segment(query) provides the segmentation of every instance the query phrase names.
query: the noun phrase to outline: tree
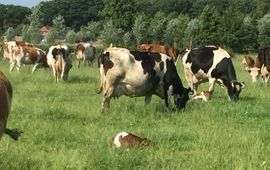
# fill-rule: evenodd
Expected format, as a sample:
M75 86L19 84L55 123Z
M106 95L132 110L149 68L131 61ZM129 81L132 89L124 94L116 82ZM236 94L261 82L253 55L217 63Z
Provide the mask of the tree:
M259 35L258 33L258 44L263 47L270 46L270 12L269 14L263 15L265 16L260 19L259 19L257 27L258 31Z
M7 41L11 41L15 39L16 34L15 33L15 29L11 27L9 27L5 34L6 36Z
M123 47L128 48L134 47L134 42L132 41L133 37L132 32L126 32L123 36Z
M30 42L31 40L31 35L29 31L29 25L24 25L22 29L22 33L21 31L23 41Z
M131 29L132 25L134 19L133 16L136 10L135 5L135 0L128 0L130 1L122 0L106 0L105 3L105 5L103 9L99 14L100 16L104 18L105 22L107 20L112 20L113 24L116 28L121 28L121 29L126 31Z
M220 18L221 18L215 7L207 5L203 10L199 17L199 41L200 45L219 45L220 43L219 36Z
M103 30L101 32L101 38L103 39L104 45L108 46L108 45L112 43L114 46L122 44L121 43L122 37L121 35L123 34L123 30L119 28L117 28L113 25L113 21L111 20L107 21L104 25Z
M197 43L199 31L199 20L195 18L196 19L192 19L188 24L185 31L185 39L189 49L190 49L197 46Z
M41 13L40 8L40 6L36 6L31 10L32 12L27 18L29 21L30 22L29 31L31 35L31 42L34 43L40 43L41 39L42 41L42 36L39 31L40 25L41 25L40 20Z
M72 44L76 42L76 34L73 30L69 30L65 38L66 38L66 42L70 44Z
M166 24L167 20L165 14L162 12L157 12L153 18L150 23L149 29L148 33L149 31L151 38L154 43L162 43L163 41L164 30L166 29Z
M51 30L46 34L45 39L47 44L51 44L55 43L56 36L56 32L55 34L54 30Z
M143 42L144 41L146 41L147 27L146 29L147 22L143 19L147 17L143 14L136 16L132 29L132 32L135 38L136 42L137 45Z
M240 41L242 45L242 52L253 51L257 48L257 38L256 40L257 34L257 30L255 24L255 23L251 17L250 16L246 16L243 20L242 26L241 29Z
M65 24L64 17L60 15L59 15L53 19L53 24L52 28L57 37L62 35L66 35L66 28Z

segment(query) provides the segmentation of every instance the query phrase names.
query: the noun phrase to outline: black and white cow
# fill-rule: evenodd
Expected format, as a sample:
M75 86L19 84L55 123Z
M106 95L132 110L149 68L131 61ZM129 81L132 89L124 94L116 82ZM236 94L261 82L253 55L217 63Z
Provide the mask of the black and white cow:
M231 100L239 100L239 95L241 91L245 86L243 82L238 82L236 76L235 70L232 61L228 52L221 48L213 46L206 46L204 47L196 48L187 51L183 58L183 63L185 75L189 87L193 90L195 95L197 92L197 88L200 83L209 81L209 87L208 91L212 92L214 89L214 85L216 81L217 81L223 85L227 88L227 92Z
M110 99L114 97L118 97L122 95L133 97L145 96L145 100L146 104L150 103L152 95L156 95L165 100L166 108L169 109L169 96L171 93L174 97L174 102L177 108L184 108L189 98L188 94L190 90L183 87L180 77L179 77L173 61L169 56L160 53L148 52L130 51L123 48L112 47L113 48L106 48L99 58L99 65L101 77L101 86L99 92L103 91L102 113L108 111L110 107Z
M68 80L68 78L69 72L72 66L72 59L69 53L69 51L68 46L64 45L57 45L55 46L51 46L47 55L47 62L50 67L53 71L53 74L55 78L55 79L57 83L60 79L64 81Z

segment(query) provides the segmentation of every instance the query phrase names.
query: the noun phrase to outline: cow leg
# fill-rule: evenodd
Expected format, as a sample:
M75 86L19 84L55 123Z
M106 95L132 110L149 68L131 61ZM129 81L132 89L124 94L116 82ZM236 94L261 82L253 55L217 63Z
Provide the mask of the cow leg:
M112 96L114 89L112 86L108 88L107 87L103 95L102 109L102 113L107 113L109 111L110 107L110 100Z
M79 60L78 58L77 63L78 68L80 68L80 58Z
M34 73L36 69L42 67L44 65L41 63L36 63L32 69L32 73Z
M21 61L17 61L16 64L16 68L18 72L20 71L21 63Z
M216 79L214 78L209 78L209 90L208 88L209 92L213 92L214 91L214 87Z
M146 95L145 98L145 105L146 105L150 104L152 95Z
M171 88L166 85L164 85L164 98L167 112L171 111L170 110L169 105L169 101L170 91L169 93L170 90L169 89Z
M10 61L10 67L9 71L11 72L14 68L16 64L16 60L12 61Z

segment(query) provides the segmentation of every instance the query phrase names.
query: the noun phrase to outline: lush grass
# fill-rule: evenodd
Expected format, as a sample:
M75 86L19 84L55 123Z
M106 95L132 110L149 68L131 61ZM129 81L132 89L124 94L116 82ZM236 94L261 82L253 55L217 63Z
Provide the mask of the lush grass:
M101 95L97 95L95 91L99 84L99 76L97 66L77 68L75 62L70 74L69 82L55 84L50 70L39 70L35 74L30 73L32 67L28 66L23 67L20 73L16 72L9 73L7 61L0 61L0 68L7 76L12 83L14 92L12 108L8 123L11 128L17 127L25 131L19 141L14 141L7 136L3 136L0 143L0 169L112 169L252 169L270 169L270 145L270 121L269 104L270 98L269 87L262 87L260 83L252 84L251 79L240 62L240 56L234 58L234 63L239 80L245 81L247 87L242 91L240 102L229 102L225 90L217 85L212 100L207 103L190 100L185 111L174 111L169 113L165 111L163 101L155 96L150 105L145 107L143 98L134 98L122 97L112 101L112 107L109 115L100 115L101 101ZM155 145L142 150L136 148L128 150L117 150L110 143L112 136L121 131L128 131L153 140ZM183 83L186 84L183 74L181 62L177 64ZM206 83L199 88L207 88Z

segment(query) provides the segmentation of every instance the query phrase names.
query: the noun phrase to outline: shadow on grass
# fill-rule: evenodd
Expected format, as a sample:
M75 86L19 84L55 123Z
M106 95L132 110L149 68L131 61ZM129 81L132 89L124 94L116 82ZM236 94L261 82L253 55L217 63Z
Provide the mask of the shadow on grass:
M81 76L79 77L70 77L68 81L66 82L71 83L97 83L97 79L92 77L86 76Z

